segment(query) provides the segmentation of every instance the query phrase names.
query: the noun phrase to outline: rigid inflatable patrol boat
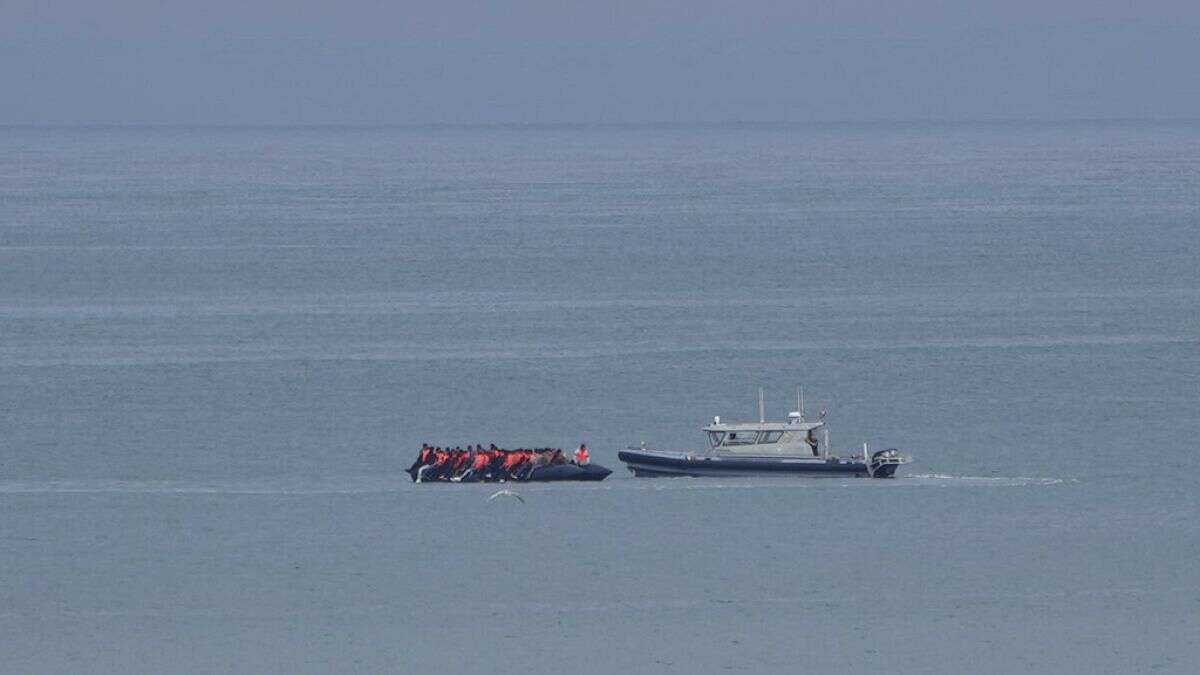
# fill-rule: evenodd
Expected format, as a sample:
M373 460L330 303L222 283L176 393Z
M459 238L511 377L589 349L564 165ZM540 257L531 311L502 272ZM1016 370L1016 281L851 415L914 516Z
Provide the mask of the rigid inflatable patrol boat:
M635 476L709 476L806 474L811 475L847 475L880 478L892 478L900 466L911 461L892 448L871 453L865 443L861 455L837 456L830 454L828 430L824 424L825 411L816 422L805 421L802 396L798 396L798 410L790 413L786 422L767 422L764 417L762 396L760 391L760 418L758 422L722 423L719 417L715 417L713 423L704 427L709 443L707 450L700 452L673 452L631 447L618 452L618 457Z

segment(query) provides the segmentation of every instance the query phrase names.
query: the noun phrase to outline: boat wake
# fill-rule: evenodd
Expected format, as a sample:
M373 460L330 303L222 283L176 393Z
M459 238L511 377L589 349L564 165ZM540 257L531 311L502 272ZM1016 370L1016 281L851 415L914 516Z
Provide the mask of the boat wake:
M870 480L865 478L795 477L766 478L760 477L726 477L718 479L707 477L684 477L628 478L610 481L603 485L578 486L574 489L655 491L672 490L744 490L767 489L815 489L844 488L885 489L892 487L1031 487L1078 483L1076 478L1010 476L961 476L945 474L913 474L882 480Z
M916 482L927 485L952 487L953 486L987 486L1006 487L1041 486L1071 483L1077 483L1079 479L1069 478L1041 477L1031 477L1019 476L1015 477L995 476L960 476L944 474L913 474L899 478L903 481Z

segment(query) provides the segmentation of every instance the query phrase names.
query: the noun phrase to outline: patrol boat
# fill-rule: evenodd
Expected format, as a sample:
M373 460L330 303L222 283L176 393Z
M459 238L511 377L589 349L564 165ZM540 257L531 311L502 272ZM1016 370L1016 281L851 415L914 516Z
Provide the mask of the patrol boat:
M702 428L708 438L708 448L701 452L673 452L631 447L618 452L618 456L635 476L706 476L806 474L815 475L845 475L880 478L892 478L900 466L912 461L893 447L871 453L865 443L861 455L835 456L830 454L829 433L824 422L825 410L817 421L807 421L804 416L802 395L798 394L797 410L789 413L787 422L767 422L764 415L762 394L760 390L758 422L722 423L720 417L714 417L713 423Z

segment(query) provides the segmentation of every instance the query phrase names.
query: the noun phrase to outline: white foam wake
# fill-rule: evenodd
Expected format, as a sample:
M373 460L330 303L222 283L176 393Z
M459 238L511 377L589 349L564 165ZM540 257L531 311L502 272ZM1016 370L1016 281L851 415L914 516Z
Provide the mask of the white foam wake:
M1053 485L1079 482L1073 478L1010 476L960 476L944 474L912 474L899 477L905 480L922 482L926 484L936 485L1022 486Z

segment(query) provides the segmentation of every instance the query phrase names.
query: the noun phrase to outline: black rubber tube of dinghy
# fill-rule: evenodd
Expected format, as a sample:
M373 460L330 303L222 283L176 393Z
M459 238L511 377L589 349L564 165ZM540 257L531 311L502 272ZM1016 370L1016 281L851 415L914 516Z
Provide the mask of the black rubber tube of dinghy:
M595 464L578 465L572 464L559 464L534 468L527 478L515 479L515 482L545 482L568 481L601 481L611 474L611 469ZM415 483L419 468L413 468L406 472L411 478ZM498 479L486 479L482 482L498 482Z

